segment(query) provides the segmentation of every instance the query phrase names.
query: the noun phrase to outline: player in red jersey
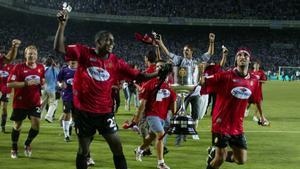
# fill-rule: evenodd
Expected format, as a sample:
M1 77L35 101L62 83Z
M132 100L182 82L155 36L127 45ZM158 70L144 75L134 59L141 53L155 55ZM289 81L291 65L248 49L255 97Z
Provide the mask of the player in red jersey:
M207 169L218 169L225 160L229 162L234 162L238 164L244 164L247 159L247 146L246 139L244 135L243 125L244 113L249 100L255 103L259 103L259 83L256 77L252 76L248 71L251 55L248 49L244 48L240 48L236 54L236 58L235 59L236 67L232 70L219 73L206 77L203 74L204 70L204 66L200 66L200 73L202 73L200 84L206 85L208 93L214 92L217 96L216 102L212 118L212 130L215 147L211 147L209 150L209 157L207 162L208 164ZM227 151L228 143L232 150L233 151ZM261 114L261 121L264 121L264 118Z
M12 46L6 55L0 53L0 96L0 101L3 102L3 109L1 117L1 131L5 133L5 127L7 119L7 106L9 94L11 92L11 88L7 88L7 79L11 70L13 67L13 65L9 64L12 60L14 60L17 54L19 46L20 46L21 42L20 40L16 39L15 38L12 42Z
M1 91L2 95L0 99L0 104L2 104L2 113L1 126L2 132L6 133L5 132L5 128L7 116L7 108L11 91L11 88L8 88L7 85L7 81L8 77L12 70L14 66L13 64L4 64L4 66L2 70L0 70L1 86Z
M156 139L156 144L158 163L157 168L162 169L170 169L164 162L163 155L164 146L163 141L164 140L160 139L164 134L164 127L165 119L167 118L168 110L172 110L174 114L174 107L176 99L176 94L165 81L160 86L160 81L157 77L145 83L142 87L140 95L141 104L138 110L138 114L133 122L138 123L145 114L150 130L149 134L143 142L143 144L136 149L136 161L142 161L141 157L143 156L143 151L147 149L154 139ZM157 69L166 62L159 60L156 65Z
M40 111L41 101L41 87L44 82L44 65L36 63L38 55L36 46L28 46L25 50L24 54L26 59L25 63L16 64L8 79L8 87L14 88L13 111L10 119L14 122L14 126L11 133L12 145L11 158L18 158L18 142L21 128L23 120L27 117L31 120L31 127L28 133L28 136L25 142L24 155L30 157L32 153L31 148L31 143L38 134L39 133L40 121L41 109Z
M261 116L262 112L262 107L261 107L263 99L262 90L262 85L267 79L267 78L263 70L260 69L260 65L261 65L259 61L255 61L253 64L253 70L251 72L252 75L256 77L259 81L259 91L258 96L259 94L259 101L260 99L259 103L255 104L256 106L256 107L253 118L254 121L259 121L259 119L257 117L257 113L258 111Z
M135 69L130 68L127 63L111 52L115 44L113 34L107 31L100 31L95 36L95 42L96 48L91 48L80 44L65 46L64 43L64 32L68 19L68 15L66 11L59 11L57 15L59 22L58 30L57 31L54 42L54 49L59 52L64 53L68 59L72 58L73 59L78 60L78 67L74 77L73 90L73 96L75 109L74 118L75 126L78 138L79 144L76 160L76 165L77 169L86 169L87 165L86 161L89 150L91 139L96 132L97 131L103 136L109 145L112 152L115 168L120 169L127 169L126 160L123 153L121 141L117 132L118 128L114 118L114 113L112 113L112 100L111 95L112 89L112 85L121 80L131 80L136 79L138 80L149 79L158 75L158 73L148 74L142 73ZM159 72L163 74L170 70L167 67Z

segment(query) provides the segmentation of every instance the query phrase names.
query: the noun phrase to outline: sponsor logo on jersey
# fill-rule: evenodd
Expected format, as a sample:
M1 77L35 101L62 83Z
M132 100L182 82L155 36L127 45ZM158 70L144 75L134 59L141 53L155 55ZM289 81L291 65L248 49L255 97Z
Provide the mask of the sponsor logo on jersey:
M107 81L110 77L109 71L108 73L105 69L104 69L97 67L91 67L87 68L87 71L90 77L98 81Z
M69 78L71 79L67 79L66 82L67 84L72 85L73 85L73 78Z
M252 93L251 90L245 87L236 87L231 90L231 94L235 97L239 99L249 99Z
M29 75L25 77L25 81L33 80L40 81L40 77L37 75Z
M158 95L160 95L160 98L166 98L170 96L170 91L167 89L161 89L158 91Z
M0 70L0 77L5 78L9 76L9 72Z

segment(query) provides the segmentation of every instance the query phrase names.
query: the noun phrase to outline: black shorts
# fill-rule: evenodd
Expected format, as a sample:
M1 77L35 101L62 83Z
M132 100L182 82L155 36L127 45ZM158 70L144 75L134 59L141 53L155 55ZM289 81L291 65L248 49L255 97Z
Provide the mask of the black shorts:
M5 102L9 102L9 99L8 94L4 93L4 95L3 93L0 99L0 101Z
M75 112L74 111L74 106L73 101L67 101L69 102L65 101L63 103L63 112L67 114Z
M246 138L244 134L234 135L226 135L217 133L213 133L212 135L212 139L213 145L220 148L224 148L228 146L228 143L230 147L235 146L235 147L247 150L247 145Z
M80 137L89 137L93 136L97 130L99 134L111 134L117 132L118 128L113 113L103 114L99 114L91 113L75 109L74 113L73 114L73 119L75 124L75 128L76 134Z
M21 121L25 119L27 116L30 120L30 116L32 116L40 118L41 114L41 110L40 107L34 107L36 108L28 109L13 109L12 116L11 114L10 120L15 121Z

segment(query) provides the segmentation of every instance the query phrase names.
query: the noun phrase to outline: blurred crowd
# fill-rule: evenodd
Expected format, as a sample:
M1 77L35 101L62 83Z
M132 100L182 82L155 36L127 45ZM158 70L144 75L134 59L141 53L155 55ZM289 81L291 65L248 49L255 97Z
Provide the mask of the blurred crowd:
M253 54L253 59L261 60L264 70L278 71L278 66L300 66L300 41L297 37L300 35L300 31L282 30L274 30L254 28L231 28L193 27L187 27L183 26L175 28L171 26L147 25L124 24L116 23L95 23L82 21L78 21L70 19L66 33L66 44L72 44L77 43L86 44L90 46L94 46L94 35L100 30L109 30L114 34L116 45L114 51L118 56L123 58L128 62L132 64L137 64L140 68L144 68L144 56L148 50L153 49L153 46L144 44L135 40L134 36L135 32L146 33L151 34L151 31L154 30L161 34L163 40L171 52L182 55L183 46L188 43L194 47L195 51L195 58L199 58L203 53L207 51L208 45L208 33L213 31L216 35L215 50L215 55L211 60L218 62L221 58L221 46L224 45L229 49L229 56L227 64L228 68L233 65L235 52L238 47L247 47L251 49ZM53 42L57 24L56 19L14 13L0 9L0 15L4 14L7 16L0 21L0 48L7 51L5 47L9 47L12 39L15 38L22 40L22 44L21 48L33 44L37 46L39 50L39 54L41 61L48 56L53 56L58 62L63 63L63 58L53 51ZM23 51L20 51L18 58L19 62L23 57ZM11 21L19 20L15 22Z
M162 17L181 17L219 19L261 19L284 20L300 20L300 1L296 0L288 0L290 1L282 0L228 0L224 1L214 0L188 0L190 1L182 0L154 0L150 1L146 0L66 0L73 7L74 11L80 12L91 13L115 15L145 16ZM54 9L61 9L63 1L59 0L25 0L26 4Z

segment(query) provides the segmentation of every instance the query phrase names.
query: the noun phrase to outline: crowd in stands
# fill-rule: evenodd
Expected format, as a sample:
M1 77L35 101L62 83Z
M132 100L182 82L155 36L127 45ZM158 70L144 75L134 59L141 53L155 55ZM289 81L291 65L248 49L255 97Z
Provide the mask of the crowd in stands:
M284 20L300 20L300 1L296 0L288 0L290 1L282 0L228 0L224 1L216 0L162 0L151 0L153 1L145 0L66 0L73 7L74 11L80 12L91 13L115 15L145 16L162 17L181 17L219 19L251 19ZM24 0L28 5L32 5L54 9L58 9L62 7L63 0Z
M134 32L149 33L154 30L161 34L166 46L174 53L182 55L182 49L185 44L189 43L193 45L195 49L195 57L199 56L207 51L208 44L208 33L213 31L216 35L216 44L215 55L212 60L218 62L221 58L221 46L224 45L230 50L227 66L229 67L233 65L235 52L238 47L244 46L250 48L253 53L253 58L261 60L264 70L278 71L278 66L300 66L300 42L298 38L300 34L300 31L274 31L262 29L238 28L213 28L209 27L205 28L193 27L179 27L175 29L171 26L157 26L112 23L93 23L73 20L70 18L66 32L66 44L72 44L76 43L87 44L94 47L93 38L97 31L105 29L110 31L114 34L116 45L114 51L118 56L123 58L130 63L139 65L140 68L144 68L144 56L147 51L154 48L153 46L144 44L135 40L134 36ZM53 40L55 33L57 24L55 18L34 17L31 15L13 14L1 9L0 14L4 13L8 16L0 21L0 46L5 47L9 47L12 39L15 38L22 40L22 45L20 49L24 49L24 47L33 44L37 46L39 50L39 54L40 58L46 57L50 55L56 57L59 62L63 62L63 58L53 51ZM23 51L20 51L18 58L23 59ZM284 44L275 47L270 44ZM283 47L286 43L291 47ZM24 17L15 22L11 22L16 20L21 17Z

